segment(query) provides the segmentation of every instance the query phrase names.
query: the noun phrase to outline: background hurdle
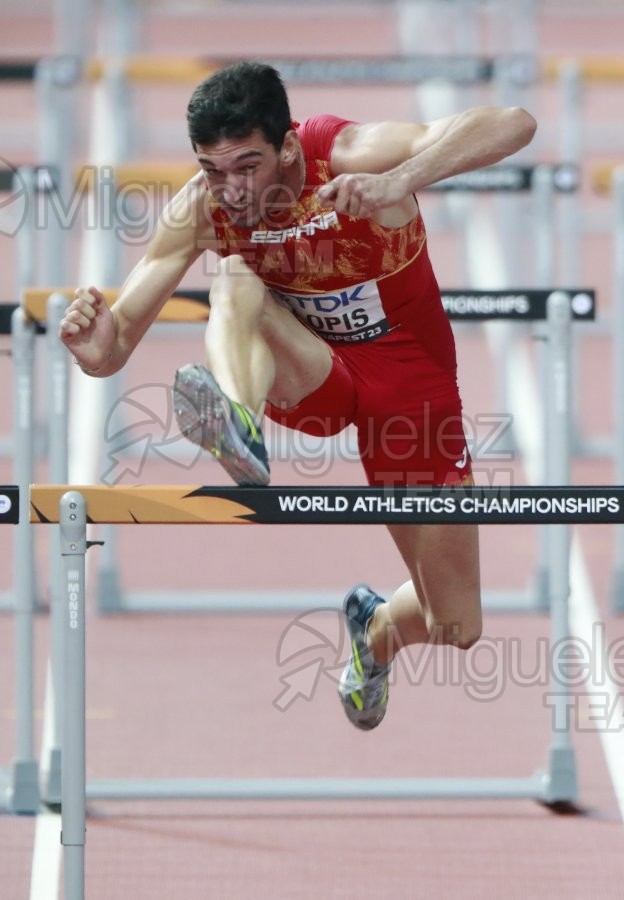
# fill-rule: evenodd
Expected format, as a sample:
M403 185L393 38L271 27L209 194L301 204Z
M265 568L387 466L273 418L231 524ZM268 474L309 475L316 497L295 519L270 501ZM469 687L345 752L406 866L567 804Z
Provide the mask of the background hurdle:
M40 164L0 169L0 192L11 192L20 197L20 223L12 210L12 227L3 233L15 236L17 264L15 291L18 296L22 289L34 284L38 246L35 237L36 202L42 196L58 192L69 160L68 148L71 144L72 112L67 89L75 83L77 68L67 61L16 61L0 61L0 82L22 82L31 84L36 92L39 110L39 121L35 140L30 139L29 156L34 142ZM11 771L6 778L6 790L0 791L0 806L17 813L35 813L39 805L39 773L34 751L34 691L33 614L38 606L33 547L24 519L14 532L15 571L23 574L15 578L13 589L0 599L0 608L14 613L15 639L16 749ZM39 450L40 440L34 441L35 422L32 401L35 326L27 321L21 311L12 312L15 377L13 394L14 406L14 433L0 440L0 452L4 455L14 454L14 478L26 489L33 476L35 446ZM64 238L60 222L52 218L49 222L40 256L44 279L64 280ZM4 333L9 316L5 314L3 324ZM23 445L19 454L14 452L17 444ZM6 143L2 155L8 153Z
M296 596L289 592L286 598L258 594L253 597L243 594L226 598L207 592L183 596L157 592L123 596L119 582L115 534L108 528L105 535L105 548L99 569L98 606L104 612L132 611L150 612L171 609L177 611L200 610L275 610L307 608L310 599L306 593ZM48 296L45 288L24 292L24 307L33 319L41 321L47 317L52 335L49 356L51 366L54 418L56 425L52 440L58 447L52 455L55 482L64 483L67 478L67 392L66 351L54 338L65 305L72 295L70 291L57 291ZM443 291L443 302L450 319L467 321L505 320L521 322L546 320L549 297L558 295L554 291L512 289L508 291ZM533 586L525 592L488 592L485 597L485 605L490 610L520 609L537 611L547 609L546 561L544 556ZM158 321L173 322L203 322L208 316L208 292L179 291L165 306ZM564 293L564 302L571 303L571 314L577 321L591 321L595 314L594 291L578 289ZM551 470L544 464L544 477L554 484L568 468L568 461L554 459ZM116 291L106 291L106 299L109 304L115 301ZM116 449L112 446L108 456L115 456ZM552 428L552 419L546 416L547 425ZM547 439L544 446L553 443Z

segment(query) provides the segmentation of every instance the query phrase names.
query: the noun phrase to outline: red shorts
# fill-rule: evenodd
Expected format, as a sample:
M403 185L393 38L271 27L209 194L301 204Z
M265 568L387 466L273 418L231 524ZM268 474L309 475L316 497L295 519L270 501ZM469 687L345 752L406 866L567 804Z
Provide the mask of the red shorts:
M353 423L357 428L359 453L370 485L459 485L471 474L471 463L462 426L462 409L456 379L455 355L452 334L437 355L423 347L412 330L399 326L386 335L368 343L332 345L333 365L330 374L322 385L295 407L283 410L269 404L266 413L279 424L317 436L331 436Z

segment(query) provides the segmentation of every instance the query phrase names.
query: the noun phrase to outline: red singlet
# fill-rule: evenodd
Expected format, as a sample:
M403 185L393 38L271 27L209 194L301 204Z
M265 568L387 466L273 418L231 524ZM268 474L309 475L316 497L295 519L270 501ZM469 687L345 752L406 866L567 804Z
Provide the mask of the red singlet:
M427 252L425 227L420 214L401 228L386 228L374 222L339 214L330 206L321 206L315 190L332 178L329 162L335 137L350 122L331 116L317 116L295 126L306 160L306 184L296 204L273 222L263 221L253 229L236 227L218 207L212 214L221 257L237 253L297 317L331 346L334 367L323 385L294 408L282 410L268 404L267 414L281 424L314 434L333 435L352 422L357 426L359 451L370 484L460 484L470 473L470 461L461 424L461 403L457 387L454 340Z

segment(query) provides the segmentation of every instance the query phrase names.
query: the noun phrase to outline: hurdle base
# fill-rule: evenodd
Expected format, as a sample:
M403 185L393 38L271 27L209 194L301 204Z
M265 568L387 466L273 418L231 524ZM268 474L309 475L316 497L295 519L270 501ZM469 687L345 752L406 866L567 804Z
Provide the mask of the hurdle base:
M123 598L118 575L114 569L103 569L99 575L97 606L99 611L106 614L114 614L119 612L123 612L126 608Z
M573 747L551 747L549 753L549 771L544 777L544 802L551 807L564 804L574 804L578 798L578 789L575 754Z
M42 802L49 807L58 807L61 802L61 748L54 748L50 750L48 758L48 767L45 773L42 790Z
M35 760L20 760L13 763L11 784L9 788L10 798L10 809L13 813L22 814L37 814L39 807L40 799L38 766Z
M447 799L530 799L547 802L546 789L551 786L540 771L530 778L380 778L268 778L240 779L236 778L214 779L130 779L100 780L89 782L86 788L87 800L300 800Z
M4 769L0 769L0 812L11 812L10 803L10 779L8 771Z
M531 592L534 599L532 610L534 612L548 613L550 609L550 577L549 570L547 565L538 565L535 575L533 588Z
M343 590L330 591L182 591L178 593L171 591L147 591L122 593L114 575L102 581L99 591L98 611L103 614L130 613L154 614L179 613L246 613L293 613L320 610L342 610ZM516 590L486 591L483 595L483 608L489 612L513 613L517 612L530 613L547 612L548 607L544 608L541 594L536 590ZM389 595L393 592L389 589L381 594Z
M612 459L614 454L614 442L611 436L607 435L585 436L575 433L572 437L572 452L574 456L581 456L599 460L608 459Z
M0 613L4 613L15 614L15 595L13 591L9 591L4 593L0 593ZM33 614L46 614L49 610L48 604L44 603L39 597L35 597L33 603Z

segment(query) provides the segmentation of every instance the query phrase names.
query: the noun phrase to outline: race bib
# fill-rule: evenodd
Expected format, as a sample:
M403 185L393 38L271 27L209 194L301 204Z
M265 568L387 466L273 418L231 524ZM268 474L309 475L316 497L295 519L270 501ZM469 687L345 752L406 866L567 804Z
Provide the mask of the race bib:
M298 318L325 340L336 342L363 342L375 339L388 331L388 324L376 282L372 280L329 294L297 294L278 291L279 295Z

